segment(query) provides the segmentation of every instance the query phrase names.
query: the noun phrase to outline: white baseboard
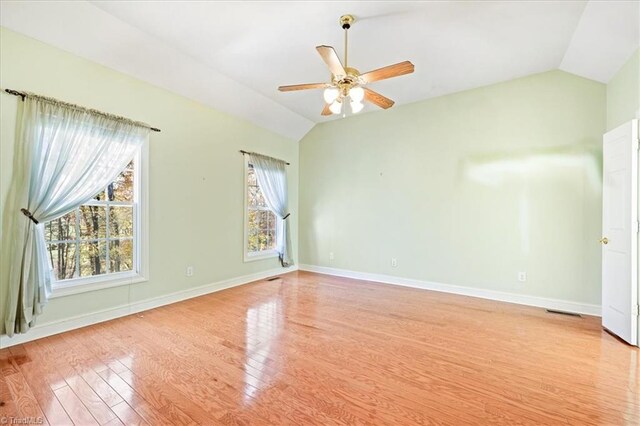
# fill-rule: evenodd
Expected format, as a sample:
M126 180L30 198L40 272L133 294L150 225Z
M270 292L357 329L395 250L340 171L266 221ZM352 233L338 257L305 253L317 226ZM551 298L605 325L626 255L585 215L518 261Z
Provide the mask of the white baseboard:
M78 316L42 324L38 324L25 334L17 334L10 338L4 334L0 336L0 349L67 331L110 320L192 298L234 287L250 283L297 270L297 265L287 268L278 268L229 279L144 300Z
M570 301L518 294L463 286L411 279L379 274L367 273L334 268L313 265L299 264L299 270L350 278L422 289L455 294L537 307L596 316L601 316L601 306Z

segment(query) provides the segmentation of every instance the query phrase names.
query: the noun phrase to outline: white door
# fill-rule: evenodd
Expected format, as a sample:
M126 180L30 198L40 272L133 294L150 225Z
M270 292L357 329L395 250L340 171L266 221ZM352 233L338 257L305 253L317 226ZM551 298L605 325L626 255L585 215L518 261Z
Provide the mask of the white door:
M603 235L601 241L602 249L602 324L607 330L633 345L638 345L638 320L637 316L638 292L637 266L638 228L638 120L633 120L605 134L603 140Z

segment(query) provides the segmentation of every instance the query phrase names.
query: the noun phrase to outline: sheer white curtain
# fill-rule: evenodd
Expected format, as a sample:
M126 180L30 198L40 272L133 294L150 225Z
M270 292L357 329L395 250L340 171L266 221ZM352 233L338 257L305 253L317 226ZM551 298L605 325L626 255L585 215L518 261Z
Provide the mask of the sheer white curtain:
M286 163L280 160L254 153L250 153L250 163L254 166L257 182L265 198L265 202L280 220L277 230L277 245L276 249L279 254L280 261L283 267L293 265L293 260L291 257L291 247L289 226L288 197L286 167Z
M17 130L13 180L6 214L11 217L10 234L3 238L3 255L10 256L9 284L5 320L6 332L10 337L15 333L23 333L33 326L51 292L52 271L49 263L44 235L44 223L66 214L89 200L117 176L133 157L148 136L149 130L143 124L39 96L30 95L25 98Z

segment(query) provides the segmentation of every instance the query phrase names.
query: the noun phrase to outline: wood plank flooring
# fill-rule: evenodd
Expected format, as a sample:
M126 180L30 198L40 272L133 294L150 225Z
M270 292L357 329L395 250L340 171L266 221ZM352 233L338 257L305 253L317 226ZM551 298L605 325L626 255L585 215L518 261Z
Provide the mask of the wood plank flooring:
M549 314L541 309L303 272L292 272L274 281L261 281L5 349L0 349L0 419L30 420L50 425L75 425L358 424L497 424L520 425L564 424L640 425L640 352L602 331L597 317L580 318Z

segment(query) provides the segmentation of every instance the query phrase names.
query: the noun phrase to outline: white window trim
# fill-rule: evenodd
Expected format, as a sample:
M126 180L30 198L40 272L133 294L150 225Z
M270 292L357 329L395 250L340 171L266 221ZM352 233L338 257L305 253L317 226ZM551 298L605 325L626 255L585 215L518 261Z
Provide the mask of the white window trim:
M137 263L135 271L120 272L90 277L73 278L52 283L52 293L50 298L55 298L120 286L145 282L149 281L149 196L148 159L149 141L147 137L136 154L134 161L138 169L134 175L134 200L138 205L138 212L134 211L134 234L137 240L136 249Z
M248 247L248 238L249 234L248 225L248 181L247 177L248 173L249 161L248 156L244 154L244 167L243 172L244 190L243 194L244 202L244 227L243 258L244 262L248 262L273 258L279 256L277 250L268 250L257 252L249 252Z

